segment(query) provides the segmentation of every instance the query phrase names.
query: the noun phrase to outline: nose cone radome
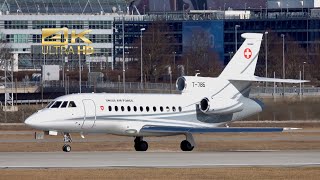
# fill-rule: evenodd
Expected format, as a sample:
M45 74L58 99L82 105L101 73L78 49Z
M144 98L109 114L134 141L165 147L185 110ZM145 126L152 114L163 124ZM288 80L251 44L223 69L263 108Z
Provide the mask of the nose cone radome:
M32 115L26 119L24 123L28 126L35 128L39 127L39 123L35 117L36 116Z

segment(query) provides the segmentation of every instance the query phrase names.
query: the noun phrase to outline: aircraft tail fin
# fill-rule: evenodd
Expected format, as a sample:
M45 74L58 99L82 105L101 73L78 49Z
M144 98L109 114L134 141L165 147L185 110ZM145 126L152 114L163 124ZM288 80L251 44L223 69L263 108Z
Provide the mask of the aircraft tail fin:
M258 58L260 48L263 34L259 33L245 33L240 36L246 40L244 42L222 72L219 77L223 77L225 78L229 77L233 77L241 75L252 76L254 75Z

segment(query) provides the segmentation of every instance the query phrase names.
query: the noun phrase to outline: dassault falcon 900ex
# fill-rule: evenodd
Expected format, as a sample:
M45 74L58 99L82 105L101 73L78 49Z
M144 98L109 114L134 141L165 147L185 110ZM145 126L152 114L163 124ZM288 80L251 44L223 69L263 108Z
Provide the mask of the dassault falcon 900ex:
M67 152L71 151L70 143L71 139L70 133L80 133L84 139L84 134L95 133L105 133L117 135L134 137L134 147L136 151L146 151L148 148L148 143L142 137L155 136L160 136L185 135L186 139L181 142L180 146L182 151L192 151L195 146L195 144L192 134L197 133L236 132L274 132L286 130L290 128L247 128L221 127L219 126L231 121L239 120L255 114L261 112L263 108L263 103L255 99L248 98L252 82L258 81L269 82L296 83L308 82L301 80L266 78L254 76L255 70L262 38L262 34L256 33L245 33L241 35L245 40L242 45L220 75L215 78L208 77L188 76L179 77L176 82L176 87L182 93L178 94L122 94L96 93L84 93L67 95L56 98L45 108L33 114L25 120L25 124L37 129L43 130L46 134L55 135L63 132L65 144L62 149Z

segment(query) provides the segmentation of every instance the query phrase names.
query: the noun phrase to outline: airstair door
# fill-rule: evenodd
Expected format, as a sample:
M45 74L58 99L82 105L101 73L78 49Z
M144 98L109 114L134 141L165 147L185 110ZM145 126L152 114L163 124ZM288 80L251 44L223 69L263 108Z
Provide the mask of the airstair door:
M96 119L96 107L94 101L90 99L85 99L84 101L83 99L84 111L84 119L82 127L84 129L88 129L93 127Z

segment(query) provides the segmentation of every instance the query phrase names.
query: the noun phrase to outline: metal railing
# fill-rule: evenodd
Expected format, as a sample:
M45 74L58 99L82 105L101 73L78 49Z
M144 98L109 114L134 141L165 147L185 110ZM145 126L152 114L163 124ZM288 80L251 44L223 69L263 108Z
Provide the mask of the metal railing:
M126 82L125 85L121 82L100 82L94 83L86 81L82 81L82 87L87 88L115 89L120 89L120 93L124 87L129 90L141 90L145 89L152 90L176 90L175 84L173 82L170 86L170 83L144 83L142 87L141 82ZM320 87L306 86L308 87L302 87L301 92L299 87L288 87L290 86L284 88L280 86L281 87L276 87L268 86L270 87L253 86L250 93L251 95L268 94L270 95L275 94L295 94L299 95L300 93L304 94L313 95L320 95ZM30 81L28 82L11 82L7 83L7 88L10 90L12 86L15 92L15 88L30 88L35 87L33 88L41 87L42 84L46 88L65 88L63 81L48 81L42 83L38 81ZM69 81L67 86L70 88L79 88L79 81ZM5 88L3 83L0 83L0 90Z

